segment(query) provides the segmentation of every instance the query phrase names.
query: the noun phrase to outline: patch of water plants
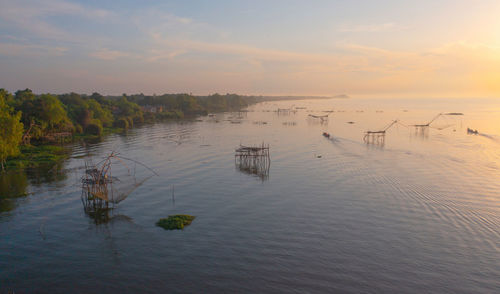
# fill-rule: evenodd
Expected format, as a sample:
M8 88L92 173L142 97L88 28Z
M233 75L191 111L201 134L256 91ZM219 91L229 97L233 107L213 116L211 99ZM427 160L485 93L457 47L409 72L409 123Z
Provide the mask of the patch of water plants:
M171 215L166 218L162 218L155 224L167 230L169 230L184 229L184 227L190 225L191 223L195 218L195 216L187 215Z
M46 165L54 164L68 157L68 153L64 147L55 145L40 145L36 146L32 145L24 145L20 147L20 152L17 156L9 158L6 162L6 166L9 168L36 168L41 166Z

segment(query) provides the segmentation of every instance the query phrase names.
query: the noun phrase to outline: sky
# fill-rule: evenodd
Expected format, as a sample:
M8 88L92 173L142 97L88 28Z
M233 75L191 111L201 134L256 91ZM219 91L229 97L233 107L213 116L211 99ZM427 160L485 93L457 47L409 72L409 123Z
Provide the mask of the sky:
M38 93L62 93L67 92L112 94L133 93L155 94L172 93L191 93L201 95L215 93L235 93L253 95L326 95L347 94L354 97L500 97L500 0L428 0L414 1L389 0L371 1L345 0L251 0L193 0L166 1L46 0L42 1L0 0L0 87L12 91L29 88Z

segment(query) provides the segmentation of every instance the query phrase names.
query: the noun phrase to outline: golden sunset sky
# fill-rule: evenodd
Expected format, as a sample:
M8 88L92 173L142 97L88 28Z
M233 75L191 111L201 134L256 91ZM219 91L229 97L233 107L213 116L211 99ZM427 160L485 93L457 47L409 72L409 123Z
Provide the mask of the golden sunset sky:
M29 87L37 93L48 92L57 93L73 91L83 93L99 92L103 94L142 93L146 94L184 92L196 94L227 93L274 95L333 95L343 93L356 97L500 97L500 1L465 0L447 1L303 1L287 0L249 1L88 1L48 0L44 1L0 0L0 87L13 91Z

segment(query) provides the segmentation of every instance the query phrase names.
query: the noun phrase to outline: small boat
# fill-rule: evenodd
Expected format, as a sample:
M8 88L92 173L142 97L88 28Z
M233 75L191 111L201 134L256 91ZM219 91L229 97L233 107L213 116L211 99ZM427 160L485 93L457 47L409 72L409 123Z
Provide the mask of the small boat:
M472 128L467 128L467 133L469 134L473 134L477 135L478 133L478 131L476 130L470 129Z

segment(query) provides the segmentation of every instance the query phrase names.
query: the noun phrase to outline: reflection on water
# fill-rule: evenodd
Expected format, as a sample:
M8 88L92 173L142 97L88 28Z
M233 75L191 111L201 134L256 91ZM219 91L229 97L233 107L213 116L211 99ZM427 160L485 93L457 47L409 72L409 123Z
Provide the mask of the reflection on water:
M26 173L23 172L13 171L6 172L0 173L0 213L9 211L13 210L16 206L16 198L27 196L28 180Z
M162 123L134 128L123 134L113 134L98 142L73 144L71 158L52 168L0 175L0 293L11 289L18 293L45 292L108 293L217 292L257 292L358 293L362 292L449 293L497 293L500 274L500 131L500 102L492 100L403 100L343 99L269 102L251 107L246 115L235 113L217 114L199 121ZM124 201L114 207L82 205L82 166L90 154L96 163L114 150L150 167L159 174L138 186L140 180L124 180L123 184L135 188ZM267 142L272 148L272 177L258 165L234 163L235 145ZM183 231L167 232L153 225L158 219L175 214L197 215L197 221ZM365 144L363 138L367 130L378 131L396 118L403 123L386 130L385 145ZM440 116L423 134L410 125L426 122L440 113L463 112L463 116ZM150 172L130 164L129 168L140 179L149 178ZM307 115L322 115L333 109L342 109L329 114L327 124ZM293 114L277 115L276 109L293 109ZM467 134L468 128L479 133ZM258 182L246 173L263 180ZM114 177L122 178L118 170ZM329 140L323 133L332 134Z
M429 131L430 127L428 126L414 126L414 130L413 135L415 138L425 140L429 138Z
M239 171L245 174L257 176L259 178L263 181L265 181L269 179L269 175L270 165L252 165L247 163L241 162L236 162L236 166Z
M60 182L67 179L67 173L64 169L64 160L56 163L47 165L43 165L38 168L33 168L22 170L17 170L4 172L0 172L0 212L13 210L16 206L17 199L27 196L29 193L29 186L40 186L55 182Z
M236 166L240 172L248 174L258 176L263 182L269 178L269 173L271 161L270 156L270 149L269 145L265 145L264 143L260 146L252 146L254 147L241 146L236 149L235 160Z
M312 126L317 125L327 126L329 122L329 117L324 115L322 116L315 115L309 114L307 117L307 123Z
M91 192L90 188L83 186L82 189L82 194L81 198L85 214L89 216L90 218L94 220L95 224L99 224L106 223L110 220L110 214L114 208L114 204L95 196L93 192Z
M121 214L115 214L115 208L114 204L98 199L89 200L89 195L82 191L82 196L81 198L85 214L92 220L94 224L99 225L109 223L113 223L119 221L125 221L133 224L132 218L128 216Z
M61 161L51 164L41 166L37 168L30 168L25 170L26 175L29 180L31 185L38 186L48 183L65 181L67 178L67 173L65 170L65 163L63 159Z

